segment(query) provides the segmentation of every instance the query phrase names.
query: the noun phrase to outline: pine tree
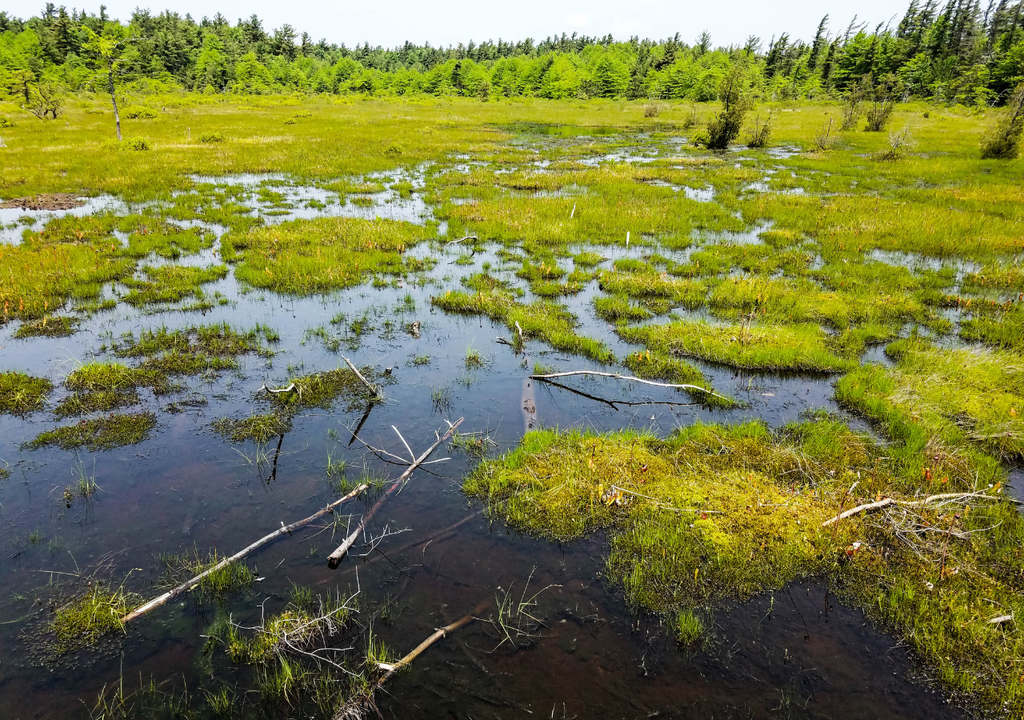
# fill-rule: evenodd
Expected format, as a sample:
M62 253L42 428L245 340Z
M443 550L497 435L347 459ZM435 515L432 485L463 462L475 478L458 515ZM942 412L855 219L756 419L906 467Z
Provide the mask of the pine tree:
M827 33L827 24L830 16L827 13L820 22L812 45L808 62L808 69L812 71L817 67L818 61L822 51L828 42Z

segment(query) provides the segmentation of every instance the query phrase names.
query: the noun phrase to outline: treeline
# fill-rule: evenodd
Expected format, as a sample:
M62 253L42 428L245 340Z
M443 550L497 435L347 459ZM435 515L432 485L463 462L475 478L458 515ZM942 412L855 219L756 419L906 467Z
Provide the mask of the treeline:
M268 32L256 15L232 24L220 14L199 21L168 11L155 15L138 9L127 24L108 18L102 5L98 16L47 4L40 16L22 20L0 11L0 91L25 100L41 85L73 92L97 89L115 69L119 80L155 91L181 89L210 93L262 94L288 92L383 95L455 95L481 98L531 96L559 99L605 97L714 100L731 67L742 65L751 88L764 99L812 99L842 94L863 84L883 85L903 98L917 97L967 105L1004 103L1024 77L1024 0L993 0L983 9L979 0L913 1L898 24L869 27L856 22L835 30L824 17L810 43L783 35L766 43L753 35L741 46L715 47L706 32L689 44L676 36L660 41L562 35L539 41L489 41L444 48L409 43L397 48L340 45L312 38L287 24ZM102 58L96 37L109 39Z

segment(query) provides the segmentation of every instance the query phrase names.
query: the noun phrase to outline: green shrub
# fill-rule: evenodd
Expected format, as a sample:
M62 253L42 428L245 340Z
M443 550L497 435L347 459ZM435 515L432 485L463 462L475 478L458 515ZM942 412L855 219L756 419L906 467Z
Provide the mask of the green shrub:
M199 141L206 144L213 143L220 143L224 141L224 134L217 132L207 132L199 135Z
M698 141L709 149L724 150L739 135L744 117L750 104L745 92L746 79L744 69L736 64L722 82L719 93L723 104L723 110L708 123L705 135Z
M1008 111L985 137L982 146L982 157L986 159L1014 159L1018 157L1020 140L1024 130L1024 84L1020 84L1017 88L1008 106Z
M124 109L123 114L126 119L153 119L157 117L157 112L150 108L142 106L131 106Z

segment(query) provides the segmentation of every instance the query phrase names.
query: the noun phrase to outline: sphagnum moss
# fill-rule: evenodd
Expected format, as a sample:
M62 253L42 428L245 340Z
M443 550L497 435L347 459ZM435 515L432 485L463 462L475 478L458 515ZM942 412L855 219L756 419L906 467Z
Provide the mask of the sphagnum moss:
M518 449L479 466L465 481L464 491L485 501L491 513L514 527L563 542L605 527L610 530L609 578L621 585L632 605L657 612L683 611L677 632L687 642L697 633L688 609L726 598L744 598L806 576L825 576L848 599L864 607L870 615L898 631L955 691L966 693L983 705L1017 713L1024 710L1024 686L1019 665L1024 643L1012 629L987 623L996 614L1024 612L1024 521L1013 506L994 495L961 500L956 506L921 502L927 490L916 486L890 448L880 448L834 420L822 419L771 431L757 423L730 427L693 425L664 440L630 430L607 434L545 431L527 433ZM860 515L824 526L843 510L890 496L906 501L898 512ZM929 527L947 530L948 540L935 542Z

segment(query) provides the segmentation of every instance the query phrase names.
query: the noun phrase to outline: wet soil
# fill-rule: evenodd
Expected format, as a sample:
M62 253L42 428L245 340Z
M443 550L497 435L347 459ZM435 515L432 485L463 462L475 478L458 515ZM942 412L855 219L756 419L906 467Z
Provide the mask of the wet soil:
M17 198L0 202L0 209L16 209L37 211L48 210L69 210L83 206L85 202L75 195L66 193L41 194L31 197Z

